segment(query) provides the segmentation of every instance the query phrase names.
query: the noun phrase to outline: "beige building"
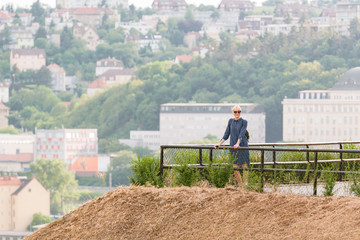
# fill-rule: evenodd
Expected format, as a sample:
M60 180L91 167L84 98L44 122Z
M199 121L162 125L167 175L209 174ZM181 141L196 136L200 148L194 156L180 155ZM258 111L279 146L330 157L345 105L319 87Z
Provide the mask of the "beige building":
M78 25L74 25L73 30L73 32L74 38L78 38L86 42L86 45L87 49L94 51L96 50L96 47L99 43L99 37L96 31L93 27L82 26Z
M233 118L232 109L235 103L212 104L200 103L169 103L167 104L162 104L160 111L160 134L161 144L177 144L190 142L190 141L202 139L210 134L215 135L220 139L223 137L229 119ZM263 106L251 103L240 103L242 110L241 118L248 120L248 129L251 143L265 143L265 114Z
M26 231L27 226L30 224L35 213L41 213L44 215L50 215L50 193L34 178L23 182L16 176L4 176L0 178L0 231Z
M29 70L38 70L42 67L45 66L46 62L45 51L42 49L37 49L33 48L35 49L15 49L11 50L10 57L10 66L11 70L16 66L21 72Z
M97 76L101 75L109 70L120 70L124 69L124 65L122 61L114 58L108 58L106 59L102 59L97 61L96 64L96 76Z
M34 153L35 141L35 135L31 134L23 134L19 135L15 134L0 134L0 154L11 154L30 153Z
M335 85L331 89L325 90L308 90L299 92L299 98L295 99L286 98L282 101L283 107L283 141L300 142L338 141L349 140L359 140L360 138L360 67L356 67L347 71Z

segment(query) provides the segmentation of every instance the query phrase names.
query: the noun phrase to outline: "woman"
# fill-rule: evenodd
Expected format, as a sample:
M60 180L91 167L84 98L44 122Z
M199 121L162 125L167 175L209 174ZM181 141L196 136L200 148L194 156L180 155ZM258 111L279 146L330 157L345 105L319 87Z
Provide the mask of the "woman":
M220 146L230 137L230 146L233 146L235 148L230 150L231 153L234 159L234 163L233 167L238 169L240 165L244 169L250 166L250 157L249 150L236 150L237 148L242 147L248 147L248 143L245 134L247 126L247 121L241 117L241 109L240 105L235 105L232 110L234 118L229 119L227 127L223 137L219 144L215 144L213 148L217 148ZM234 174L239 186L242 186L242 182L240 174L237 169ZM243 174L244 184L248 183L247 182L247 175L244 170Z

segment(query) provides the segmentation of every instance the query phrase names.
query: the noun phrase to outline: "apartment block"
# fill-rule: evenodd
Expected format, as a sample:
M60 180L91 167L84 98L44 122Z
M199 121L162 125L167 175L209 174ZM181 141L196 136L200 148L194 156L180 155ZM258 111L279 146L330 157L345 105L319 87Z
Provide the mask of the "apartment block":
M44 129L36 129L35 133L36 139L35 158L52 159L60 159L70 166L77 157L82 156L96 156L98 153L98 146L97 129L56 129L52 130Z
M10 68L12 69L16 66L21 72L29 70L38 70L46 64L46 57L45 52L43 49L39 49L33 48L35 49L26 48L28 49L15 49L11 50L10 57Z

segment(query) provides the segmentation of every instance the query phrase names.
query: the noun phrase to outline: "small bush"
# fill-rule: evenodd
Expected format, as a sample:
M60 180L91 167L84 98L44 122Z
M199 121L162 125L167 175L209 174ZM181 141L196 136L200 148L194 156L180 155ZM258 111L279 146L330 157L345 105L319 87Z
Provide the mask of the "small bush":
M155 157L148 156L140 157L139 154L137 158L132 160L131 165L132 175L129 179L131 184L137 185L141 185L143 186L147 184L150 184L154 186L163 187L164 185L163 176L159 175L160 171L160 164L159 159Z
M228 183L230 178L234 171L233 168L233 159L232 159L230 154L226 154L224 151L220 156L216 156L210 164L206 166L207 177L210 184L218 188L223 188Z
M333 168L329 167L328 166L327 170L323 171L321 174L321 175L320 179L325 182L325 188L324 193L323 191L324 196L332 196L333 194L333 189L334 189L337 177L338 176L334 173L332 173L329 171Z
M248 173L248 184L246 185L246 189L253 191L259 192L263 192L262 180L261 176L261 172L249 170Z
M193 151L183 151L177 154L175 159L176 165L173 169L174 179L174 184L177 185L191 186L197 183L201 180L201 176L199 170L196 166L197 163L198 165L198 156L196 153L195 155Z

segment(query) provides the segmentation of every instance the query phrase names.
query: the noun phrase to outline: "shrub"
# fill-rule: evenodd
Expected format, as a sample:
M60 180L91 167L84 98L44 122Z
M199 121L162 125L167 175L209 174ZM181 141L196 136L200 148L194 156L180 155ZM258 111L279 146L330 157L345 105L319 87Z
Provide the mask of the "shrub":
M325 182L325 186L324 193L323 191L324 196L332 196L333 194L333 189L334 189L337 177L338 176L334 173L332 173L329 171L333 169L330 167L329 166L326 170L321 173L321 175L320 179Z
M161 175L159 175L160 171L160 164L159 159L155 157L147 156L142 157L142 159L138 154L137 158L132 160L131 165L132 175L129 179L131 184L138 185L143 185L150 184L154 186L163 187L164 185L164 180L163 182L164 177Z
M182 151L177 154L176 153L175 160L176 166L173 168L174 180L175 185L178 185L191 186L195 184L201 180L201 176L199 170L196 166L198 162L198 154L194 151Z
M226 152L222 152L220 156L215 156L215 157L212 162L207 165L206 170L207 174L207 178L210 184L218 188L222 188L223 187L228 183L230 178L234 171L233 168L233 159L232 159L230 154L226 154Z

